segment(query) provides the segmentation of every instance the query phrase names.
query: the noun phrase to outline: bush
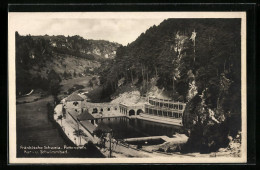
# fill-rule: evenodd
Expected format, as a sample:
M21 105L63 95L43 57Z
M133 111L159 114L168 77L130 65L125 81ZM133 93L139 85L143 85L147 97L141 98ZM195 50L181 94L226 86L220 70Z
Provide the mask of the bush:
M74 83L73 88L75 88L75 90L82 89L85 87L82 85L75 84Z
M70 88L70 90L69 88L67 94L70 94L74 91L76 90L74 88Z
M143 148L142 147L142 145L138 144L136 148L139 149Z
M167 154L168 153L174 152L173 151L169 146L166 150Z
M164 149L160 148L156 151L163 152L164 152Z
M93 84L92 80L89 80L88 87L93 87L94 84Z
M101 102L102 98L101 96L102 94L103 88L102 87L98 87L92 90L87 94L85 95L93 102Z

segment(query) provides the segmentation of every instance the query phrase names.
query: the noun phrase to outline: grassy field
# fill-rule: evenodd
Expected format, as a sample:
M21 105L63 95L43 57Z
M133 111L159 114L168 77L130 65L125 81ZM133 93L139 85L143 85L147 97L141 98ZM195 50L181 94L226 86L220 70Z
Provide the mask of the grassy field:
M69 90L69 89L73 88L74 85L79 85L84 86L81 90L85 92L85 91L89 91L93 89L90 87L89 86L89 80L94 76L87 76L85 77L78 77L71 79L66 80L62 80L61 84L61 88L60 92L58 96L59 99L62 99L68 96L68 94L67 94Z
M74 84L84 85L82 86L87 87L88 85L89 80L93 77L91 76L87 76L85 77L78 77L71 79L66 80L62 80L61 85L62 85L61 89L61 93L62 92L68 91L69 88L73 87Z

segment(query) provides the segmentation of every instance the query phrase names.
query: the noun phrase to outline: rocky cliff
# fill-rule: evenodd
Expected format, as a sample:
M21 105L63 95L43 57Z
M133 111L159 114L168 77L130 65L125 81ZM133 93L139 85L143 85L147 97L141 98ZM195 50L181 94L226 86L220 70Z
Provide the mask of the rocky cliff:
M194 151L207 152L217 149L228 144L228 136L235 136L241 127L241 43L241 21L238 19L167 19L158 26L151 27L144 33L139 36L135 41L128 45L123 47L119 47L115 59L108 66L102 67L101 78L104 88L104 95L112 95L130 84L134 88L139 90L143 96L147 96L154 86L164 90L169 97L176 101L186 102L187 106L184 113L183 123L189 137L187 144L183 147L183 151L188 152L194 148Z

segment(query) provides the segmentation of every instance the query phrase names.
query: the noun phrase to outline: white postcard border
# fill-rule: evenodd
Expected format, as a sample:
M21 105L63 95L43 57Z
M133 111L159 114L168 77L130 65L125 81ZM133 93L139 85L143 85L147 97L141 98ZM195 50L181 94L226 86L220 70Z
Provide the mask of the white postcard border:
M8 74L9 118L9 164L37 164L41 163L52 164L94 164L141 163L246 163L247 159L247 103L246 58L246 12L9 12L8 17ZM183 156L175 157L136 158L16 158L16 119L15 74L15 34L16 28L15 22L20 19L28 20L37 19L54 18L86 18L105 19L112 18L123 19L128 18L134 19L143 18L141 19L150 18L222 18L241 18L241 91L242 113L242 136L241 147L242 156L238 158L228 157L214 157L210 158L198 157L181 157Z

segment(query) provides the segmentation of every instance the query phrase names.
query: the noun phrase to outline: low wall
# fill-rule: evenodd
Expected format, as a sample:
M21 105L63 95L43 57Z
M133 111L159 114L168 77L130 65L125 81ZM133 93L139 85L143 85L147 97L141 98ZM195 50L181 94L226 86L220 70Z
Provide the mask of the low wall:
M142 141L154 139L163 139L162 136L150 136L149 137L145 137L133 138L129 138L123 140L125 141L129 141L127 142L136 141Z

